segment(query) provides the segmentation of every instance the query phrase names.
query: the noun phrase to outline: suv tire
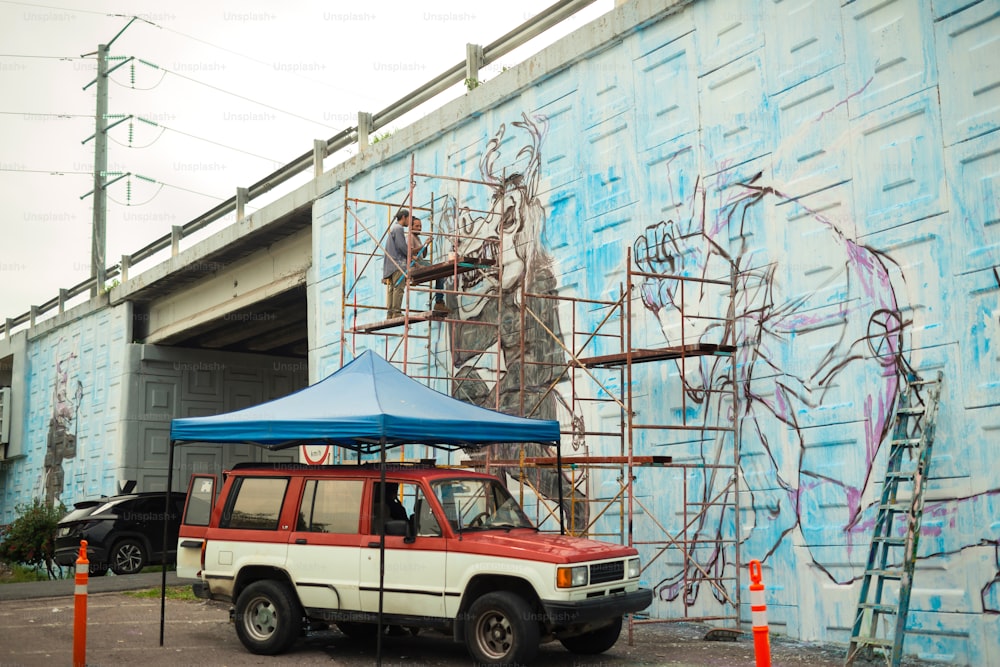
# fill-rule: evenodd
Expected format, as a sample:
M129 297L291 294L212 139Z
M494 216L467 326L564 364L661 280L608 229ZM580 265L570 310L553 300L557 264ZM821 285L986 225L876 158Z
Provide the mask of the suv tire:
M243 590L238 597L235 611L235 622L237 635L244 646L252 653L266 655L275 655L284 652L296 641L302 630L302 612L286 586L274 580L261 580L252 583Z
M138 573L145 567L147 559L144 546L141 541L133 538L127 538L116 543L110 554L110 568L117 575L126 575Z
M505 591L498 591L485 594L473 602L468 611L465 630L466 645L477 665L511 665L528 663L537 651L540 639L539 625L532 619L536 616L527 602L517 594Z
M569 651L576 654L597 654L602 653L611 648L619 638L622 626L622 618L618 617L616 621L607 626L577 636L560 639L561 644Z

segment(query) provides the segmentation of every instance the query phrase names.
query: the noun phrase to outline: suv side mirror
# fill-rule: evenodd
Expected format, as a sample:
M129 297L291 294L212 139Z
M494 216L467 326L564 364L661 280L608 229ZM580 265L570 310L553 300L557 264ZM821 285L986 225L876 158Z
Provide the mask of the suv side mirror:
M386 521L384 525L384 531L385 535L412 537L412 530L409 520L399 519Z

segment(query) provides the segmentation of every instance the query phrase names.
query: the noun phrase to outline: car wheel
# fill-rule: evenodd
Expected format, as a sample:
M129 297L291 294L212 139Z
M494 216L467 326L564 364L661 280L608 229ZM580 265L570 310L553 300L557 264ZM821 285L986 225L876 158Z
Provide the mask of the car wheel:
M146 564L146 556L143 544L135 539L129 538L117 542L111 552L110 564L111 570L117 575L125 575L139 573Z
M599 654L611 648L618 640L622 626L622 618L618 617L614 622L607 626L577 636L560 639L561 644L569 651L578 654Z
M105 576L109 568L106 563L95 563L91 562L88 567L88 576L93 577L100 577Z
M507 665L528 663L537 651L540 637L539 625L533 620L534 615L531 608L525 600L516 594L504 590L483 595L470 605L466 621L465 634L467 648L478 665Z
M273 580L259 580L246 587L237 599L235 614L237 636L248 651L256 654L269 655L279 654L289 649L301 633L302 627L302 612L297 601L292 596L287 587Z

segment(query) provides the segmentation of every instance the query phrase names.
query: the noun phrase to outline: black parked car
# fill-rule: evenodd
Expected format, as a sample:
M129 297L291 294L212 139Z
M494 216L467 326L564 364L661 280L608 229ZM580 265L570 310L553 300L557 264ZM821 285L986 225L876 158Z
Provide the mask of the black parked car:
M118 575L137 573L149 564L162 564L165 557L168 564L175 562L180 517L183 511L185 493L171 493L173 508L168 517L167 551L163 549L163 535L165 512L164 492L134 493L74 503L74 509L58 522L55 540L55 561L63 566L74 566L79 555L81 540L86 540L90 576L104 576L109 569Z

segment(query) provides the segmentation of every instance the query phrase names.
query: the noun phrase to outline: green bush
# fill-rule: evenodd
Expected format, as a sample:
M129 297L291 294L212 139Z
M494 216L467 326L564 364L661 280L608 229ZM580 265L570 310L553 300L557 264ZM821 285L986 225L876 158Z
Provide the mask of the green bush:
M19 515L12 523L5 527L0 538L0 560L36 568L45 567L50 578L57 578L54 560L54 539L58 521L67 512L61 503L55 506L50 506L40 499L34 499L30 505L21 504L16 506L16 511Z

